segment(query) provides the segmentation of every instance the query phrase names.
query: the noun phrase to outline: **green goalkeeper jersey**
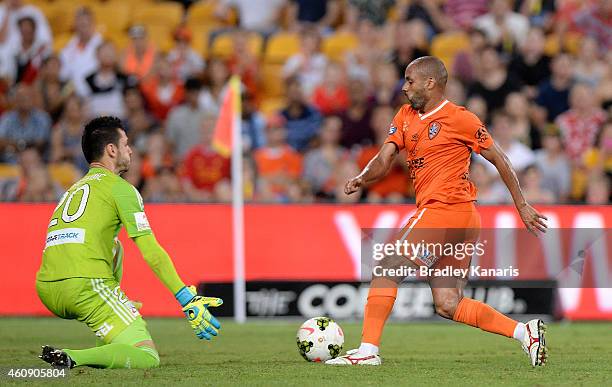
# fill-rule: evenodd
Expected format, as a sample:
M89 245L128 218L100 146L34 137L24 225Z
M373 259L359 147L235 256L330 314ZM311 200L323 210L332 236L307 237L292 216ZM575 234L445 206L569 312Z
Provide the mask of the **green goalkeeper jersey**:
M37 274L37 281L55 281L68 278L80 277L87 278L113 278L115 240L122 226L126 227L127 234L132 238L152 233L144 211L143 200L136 188L119 176L104 168L91 168L88 173L65 193L54 211L49 224L41 266Z

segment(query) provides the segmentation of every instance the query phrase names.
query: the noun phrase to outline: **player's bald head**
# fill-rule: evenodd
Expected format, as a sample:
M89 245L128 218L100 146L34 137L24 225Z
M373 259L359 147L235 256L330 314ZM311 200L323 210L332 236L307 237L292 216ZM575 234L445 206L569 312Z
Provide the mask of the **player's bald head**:
M426 79L431 78L442 88L445 87L448 77L448 73L443 62L435 56L424 56L414 60L407 66L406 73L410 72L418 74Z

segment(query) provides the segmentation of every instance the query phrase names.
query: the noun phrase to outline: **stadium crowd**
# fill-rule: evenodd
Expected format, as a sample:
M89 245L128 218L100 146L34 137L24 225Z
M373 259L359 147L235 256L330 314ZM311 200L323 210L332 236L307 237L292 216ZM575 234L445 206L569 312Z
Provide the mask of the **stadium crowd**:
M140 189L146 202L226 202L230 200L230 161L212 148L213 131L228 79L233 74L240 75L242 82L245 198L252 202L410 202L415 199L403 154L386 178L359 195L345 196L342 189L345 181L364 167L386 137L391 119L405 99L401 92L405 66L420 55L437 55L445 61L451 75L447 87L449 101L463 105L478 115L507 154L518 173L528 200L534 203L610 203L612 155L612 0L567 0L205 0L193 3L87 1L62 9L61 15L45 1L4 0L0 5L0 201L42 202L55 200L89 168L79 147L84 122L95 115L112 114L123 119L134 150L131 168L123 177ZM474 156L469 177L478 185L480 203L511 203L511 199L493 166ZM180 20L153 19L126 16L123 26L118 20L130 2L134 16L143 8L180 7ZM98 10L105 6L113 8L110 18Z

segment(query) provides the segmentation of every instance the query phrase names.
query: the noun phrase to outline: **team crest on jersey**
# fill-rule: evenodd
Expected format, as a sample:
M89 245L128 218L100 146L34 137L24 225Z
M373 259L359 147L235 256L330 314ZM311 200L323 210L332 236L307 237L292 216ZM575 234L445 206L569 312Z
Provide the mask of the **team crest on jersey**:
M394 134L397 130L397 127L393 126L391 126L388 133L390 135Z
M428 136L431 141L439 132L441 128L441 126L438 122L434 121L429 125L428 132Z

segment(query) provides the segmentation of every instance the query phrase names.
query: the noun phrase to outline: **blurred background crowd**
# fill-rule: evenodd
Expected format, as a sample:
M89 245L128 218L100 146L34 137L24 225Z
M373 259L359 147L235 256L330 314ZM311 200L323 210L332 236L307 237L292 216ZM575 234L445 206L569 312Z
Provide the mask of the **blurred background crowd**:
M609 204L612 157L612 0L205 0L197 1L99 0L4 0L0 4L0 201L52 202L88 170L79 145L84 122L96 115L111 114L123 119L134 150L131 169L124 175L151 202L226 202L230 200L230 162L211 147L213 131L228 79L233 73L241 76L242 84L245 196L247 201L288 203L327 202L411 203L415 199L403 154L388 176L360 194L348 197L341 192L345 181L366 165L386 137L391 120L405 99L401 92L405 66L420 55L435 55L444 60L451 75L447 87L448 99L473 111L487 126L516 169L529 202ZM475 155L469 176L479 188L479 203L511 203L511 199L493 166Z

